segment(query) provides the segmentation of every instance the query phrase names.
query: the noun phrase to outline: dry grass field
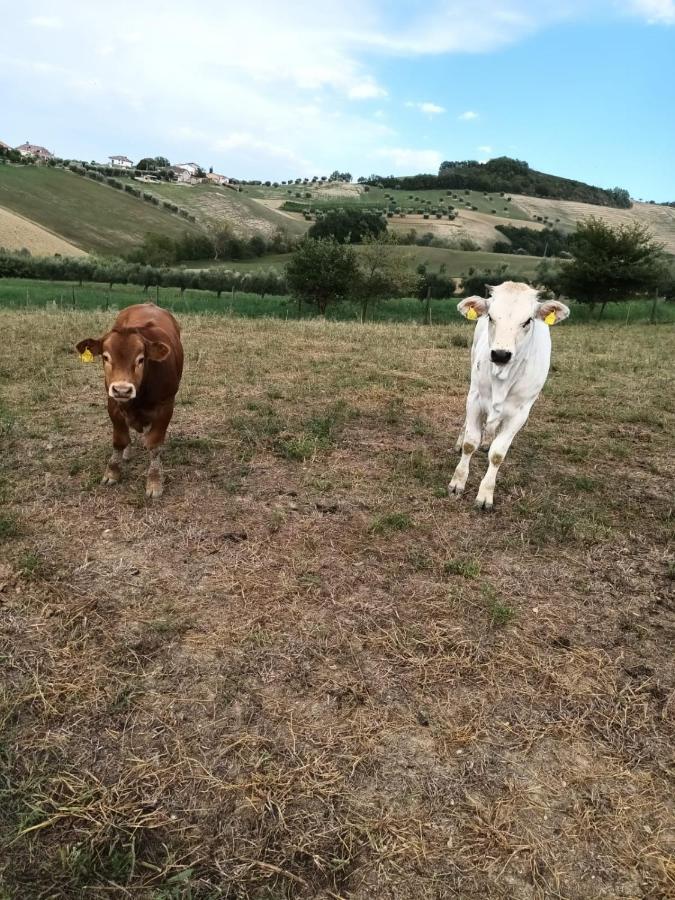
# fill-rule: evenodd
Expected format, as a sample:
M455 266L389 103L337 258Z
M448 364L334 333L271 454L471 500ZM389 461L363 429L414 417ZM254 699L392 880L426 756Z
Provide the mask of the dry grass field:
M558 221L564 229L574 230L578 222L592 216L598 217L613 226L632 223L636 221L648 227L656 239L663 244L666 251L671 254L675 254L675 209L671 207L635 202L630 209L620 209L570 201L530 197L522 195L514 195L514 199L528 215L548 216L554 222Z
M152 506L143 499L144 453L138 449L117 489L99 486L110 442L99 368L79 363L72 344L110 322L102 314L2 310L0 368L3 386L1 482L0 895L3 899L132 897L150 900L545 900L664 900L675 895L673 762L675 711L673 565L668 543L672 522L673 328L562 325L554 331L554 367L545 390L501 470L494 515L480 515L471 507L486 455L476 454L467 495L457 502L446 497L467 383L470 324L427 327L185 317L186 372L165 458L166 495Z
M73 257L86 256L85 251L29 220L4 208L0 208L0 246L11 251L29 250L31 254L39 256L47 256L55 254Z

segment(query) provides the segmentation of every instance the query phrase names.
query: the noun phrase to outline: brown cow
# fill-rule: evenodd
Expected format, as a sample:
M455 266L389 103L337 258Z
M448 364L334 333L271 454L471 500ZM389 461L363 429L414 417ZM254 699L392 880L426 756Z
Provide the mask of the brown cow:
M113 451L102 479L102 484L115 485L120 479L122 459L129 459L130 427L143 434L145 447L151 452L146 484L146 497L160 497L164 489L160 453L173 412L175 396L179 387L183 365L183 353L178 322L168 311L149 303L131 306L121 311L111 329L99 339L84 339L77 344L78 353L102 356L109 414L113 428Z

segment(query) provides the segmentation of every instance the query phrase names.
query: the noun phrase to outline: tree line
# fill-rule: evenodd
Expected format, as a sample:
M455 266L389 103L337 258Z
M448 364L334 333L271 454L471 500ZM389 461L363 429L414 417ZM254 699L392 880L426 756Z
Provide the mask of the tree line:
M509 241L497 241L493 247L493 252L508 254L519 253L535 256L570 257L570 236L555 228L545 228L541 230L504 224L496 224L495 228L507 237Z
M0 278L20 278L59 281L77 282L81 285L85 282L107 284L111 290L117 285L131 284L141 286L144 290L156 286L179 288L181 296L187 288L214 292L218 298L227 291L239 291L262 295L286 295L288 291L285 276L274 270L243 273L220 267L192 271L181 268L170 268L139 264L117 259L107 259L60 257L33 257L27 253L12 253L0 250Z
M169 266L186 261L209 260L232 261L258 258L268 254L281 254L290 252L297 242L280 228L269 239L259 234L246 237L239 236L226 224L222 224L208 233L192 234L187 232L175 239L163 234L148 233L141 244L128 254L126 258L129 262L141 263L153 266Z
M629 209L632 205L628 191L622 188L604 189L575 180L547 174L530 168L527 162L503 156L481 163L475 160L457 161L443 161L437 174L420 174L412 176L388 176L372 175L366 182L389 188L409 190L440 189L450 188L492 192L506 192L561 199Z

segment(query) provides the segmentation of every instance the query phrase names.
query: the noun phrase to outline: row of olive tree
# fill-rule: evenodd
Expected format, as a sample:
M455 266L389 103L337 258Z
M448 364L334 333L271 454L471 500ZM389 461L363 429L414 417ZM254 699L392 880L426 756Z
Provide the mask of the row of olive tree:
M243 273L220 267L198 270L159 267L113 259L54 257L33 257L27 254L0 252L0 278L24 278L84 283L89 282L107 284L111 290L116 285L131 284L140 286L145 290L152 286L176 287L183 294L186 289L213 291L219 298L226 291L241 291L265 295L287 295L286 281L283 275L274 270Z

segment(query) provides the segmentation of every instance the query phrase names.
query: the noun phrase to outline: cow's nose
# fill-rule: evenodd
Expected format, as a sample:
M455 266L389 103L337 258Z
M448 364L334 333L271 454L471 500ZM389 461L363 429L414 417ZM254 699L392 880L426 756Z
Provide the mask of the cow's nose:
M126 383L116 383L111 385L111 391L114 396L119 399L130 399L133 395L134 389L133 385Z
M511 351L503 350L491 350L491 358L494 363L501 364L505 364L511 359L512 355Z

